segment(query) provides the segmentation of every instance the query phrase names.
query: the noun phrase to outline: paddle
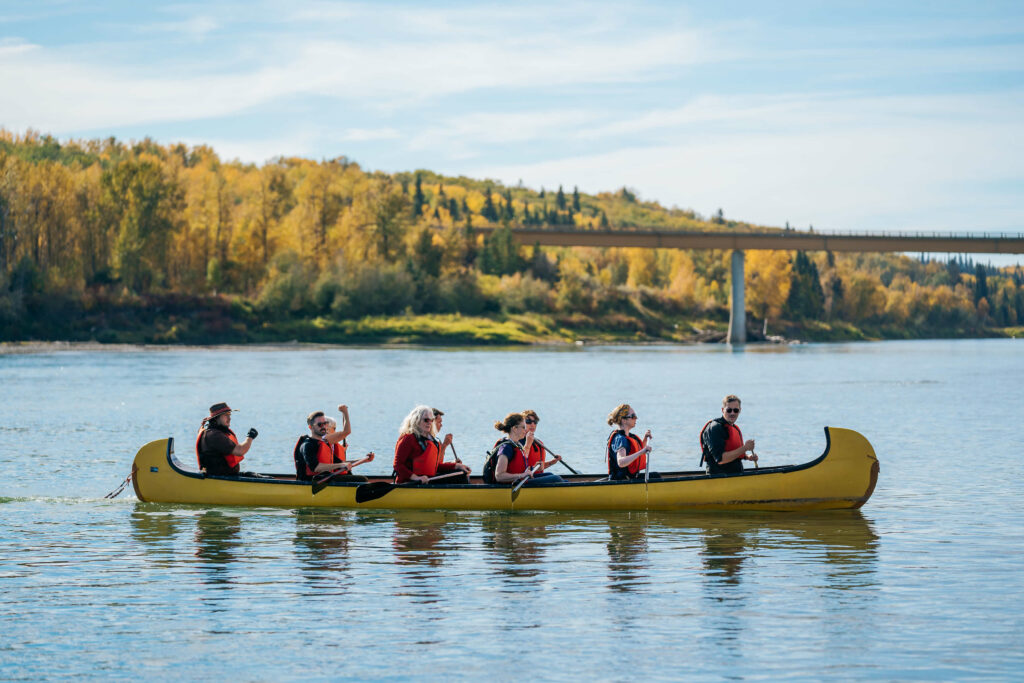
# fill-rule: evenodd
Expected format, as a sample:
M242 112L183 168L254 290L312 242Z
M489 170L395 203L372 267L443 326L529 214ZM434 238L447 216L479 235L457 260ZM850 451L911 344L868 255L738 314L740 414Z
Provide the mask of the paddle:
M362 503L372 501L380 498L387 494L395 488L402 487L419 486L419 482L409 482L401 484L397 484L390 482L372 482L359 485L356 489L355 497L356 503ZM433 477L427 480L431 482L447 478L466 474L461 470Z
M453 443L451 443L450 446L451 450L456 462L461 464L462 462L457 454Z
M578 475L581 473L572 467L567 464L562 458L555 453L542 444L541 444L543 449L552 455L560 458L559 462L570 470L574 474Z
M313 478L312 482L312 494L315 495L327 487L331 479L340 474L349 473L356 466L372 461L375 455L371 452L365 457L359 460L349 464L347 468L341 468L321 473Z
M512 502L514 503L518 496L520 490L526 482L532 478L532 474L539 468L539 463L529 469L528 474L518 481L512 489L511 494Z
M647 456L645 462L645 486L649 483L649 479L651 456L651 451L648 451ZM649 437L649 441L653 440L653 436Z

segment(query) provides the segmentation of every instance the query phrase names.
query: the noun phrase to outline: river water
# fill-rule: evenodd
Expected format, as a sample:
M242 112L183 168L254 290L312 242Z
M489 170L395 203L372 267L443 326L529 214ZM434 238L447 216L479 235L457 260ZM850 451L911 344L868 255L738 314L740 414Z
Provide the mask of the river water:
M0 356L0 680L84 679L385 680L425 679L564 680L878 679L883 680L1019 679L1024 673L1024 498L1021 427L1024 342L1012 340L899 342L771 347L620 347L553 349L324 349L67 351ZM697 433L727 392L744 398L740 424L767 465L805 462L822 453L824 425L857 429L874 444L882 469L874 496L860 511L812 514L536 514L347 511L177 506L138 503L130 489L113 501L101 498L125 478L135 451L148 440L173 435L180 459L189 460L196 428L210 403L228 401L237 432L255 425L261 433L244 465L251 470L288 472L292 447L310 410L351 406L351 454L374 450L380 457L365 470L387 473L399 422L419 402L441 407L460 456L478 469L497 434L490 425L510 411L533 407L542 418L538 435L581 471L601 470L609 411L628 401L655 436L654 469L695 469L698 458Z

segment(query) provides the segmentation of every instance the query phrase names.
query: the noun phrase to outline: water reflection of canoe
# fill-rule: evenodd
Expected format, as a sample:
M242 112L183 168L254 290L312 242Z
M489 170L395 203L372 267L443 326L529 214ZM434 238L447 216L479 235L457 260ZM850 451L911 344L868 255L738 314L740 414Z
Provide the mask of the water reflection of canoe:
M173 439L160 439L143 446L134 458L133 483L139 500L151 502L254 506L477 510L755 510L778 511L860 508L872 494L880 468L871 444L856 431L825 427L827 445L824 453L813 461L798 465L749 469L740 475L726 476L692 472L662 473L664 479L648 482L607 482L597 475L568 476L564 484L521 488L515 499L508 486L482 486L476 477L471 485L401 486L374 500L357 504L355 497L357 483L334 482L314 497L310 484L286 475L265 475L261 477L217 477L185 469L173 454Z

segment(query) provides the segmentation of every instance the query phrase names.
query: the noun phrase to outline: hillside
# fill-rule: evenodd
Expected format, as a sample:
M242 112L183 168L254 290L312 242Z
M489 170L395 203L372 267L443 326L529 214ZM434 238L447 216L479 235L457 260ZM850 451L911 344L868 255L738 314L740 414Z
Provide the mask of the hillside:
M413 342L444 343L522 343L585 340L626 341L716 341L724 335L728 314L728 251L697 251L518 247L505 225L573 225L583 228L654 226L667 229L740 230L769 228L644 201L630 188L588 196L569 186L536 189L421 171L390 174L367 171L346 157L320 161L281 157L261 166L222 161L210 148L98 140L60 142L46 135L0 133L0 340L95 340L103 342L194 343L309 341L340 343ZM753 333L819 340L1018 334L1024 321L1024 273L1020 268L999 270L959 258L927 263L903 255L755 252L747 253L747 302ZM485 238L475 231L484 226L499 227Z

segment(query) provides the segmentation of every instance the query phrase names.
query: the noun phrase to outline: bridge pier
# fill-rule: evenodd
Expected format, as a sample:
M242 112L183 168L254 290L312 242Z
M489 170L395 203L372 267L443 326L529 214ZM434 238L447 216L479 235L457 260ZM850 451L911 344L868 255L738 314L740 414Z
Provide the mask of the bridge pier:
M745 274L744 263L744 251L734 248L731 259L731 294L729 327L727 340L728 344L739 345L745 344L747 335L746 330L745 296L744 281Z

